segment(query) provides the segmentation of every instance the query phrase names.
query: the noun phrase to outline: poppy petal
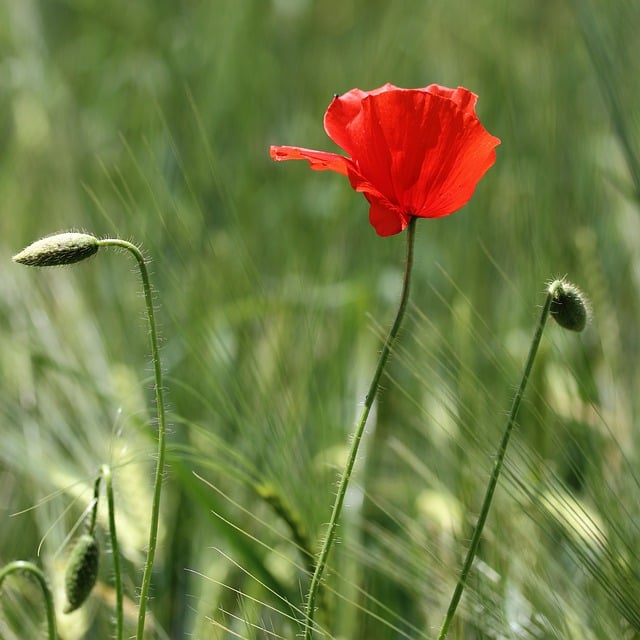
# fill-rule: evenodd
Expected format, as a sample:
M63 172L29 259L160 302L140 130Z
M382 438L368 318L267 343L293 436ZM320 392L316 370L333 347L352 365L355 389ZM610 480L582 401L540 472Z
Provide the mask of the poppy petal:
M433 84L421 89L403 89L388 83L379 88L371 91L363 91L359 89L353 89L341 95L336 95L325 113L324 124L325 130L331 139L353 156L348 150L350 145L351 131L360 125L355 121L363 108L363 101L369 97L394 92L405 94L404 98L417 94L427 94L437 96L451 101L462 111L475 115L475 106L478 98L476 94L463 87L452 89L441 85ZM403 113L402 117L412 122L411 113Z
M379 236L385 237L399 233L406 228L410 220L410 216L403 215L400 211L389 208L386 204L378 200L371 199L367 197L370 203L369 220Z
M352 157L359 173L393 204L405 212L423 217L437 217L451 213L465 204L471 196L477 182L496 159L493 149L500 141L485 131L474 112L476 95L462 87L455 90L433 85L423 90L396 90L367 94L360 91L334 99L325 116L325 126L332 139ZM357 98L364 93L364 98L358 103Z
M495 148L501 141L487 132L477 118L465 114L461 117L451 113L441 114L444 125L437 146L432 152L436 161L423 166L419 180L421 184L429 186L419 195L414 188L412 200L415 214L422 217L439 217L451 214L464 206L470 199L479 181L489 168L495 163L496 155Z
M277 161L290 160L307 160L312 169L320 171L327 170L336 172L343 175L348 175L348 170L353 163L350 159L339 154L308 149L299 147L287 146L276 146L272 145L270 148L270 155L272 159Z
M475 106L477 102L478 96L474 93L463 87L459 87L455 89L448 88L441 85L433 84L423 89L428 93L452 100L460 109L475 116Z

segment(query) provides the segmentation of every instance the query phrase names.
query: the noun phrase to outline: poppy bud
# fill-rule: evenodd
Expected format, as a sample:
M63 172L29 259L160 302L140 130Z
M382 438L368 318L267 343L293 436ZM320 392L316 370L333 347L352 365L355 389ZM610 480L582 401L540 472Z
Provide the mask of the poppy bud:
M84 603L96 582L98 571L99 548L95 536L88 534L83 534L78 540L69 558L65 575L65 590L68 603L63 613L69 613L77 609Z
M40 267L72 264L88 258L98 251L99 241L92 235L74 232L68 232L45 237L31 244L13 257L13 261L30 266L36 266Z
M590 315L588 303L583 293L574 285L565 281L561 280L553 283L550 287L550 291L553 295L550 309L550 313L559 325L566 329L578 332L581 332L585 327Z

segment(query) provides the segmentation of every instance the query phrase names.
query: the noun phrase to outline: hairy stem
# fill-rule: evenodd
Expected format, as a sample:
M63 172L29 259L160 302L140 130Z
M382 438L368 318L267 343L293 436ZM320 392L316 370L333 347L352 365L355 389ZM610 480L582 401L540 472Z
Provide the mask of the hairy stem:
M438 640L444 640L447 636L451 624L467 582L470 571L474 561L502 468L508 444L531 371L548 317L556 290L556 283L554 282L549 289L536 331L532 341L520 384L512 403L504 432L495 457L493 468L478 518L461 572L438 636Z
M156 408L158 432L158 448L148 546L147 554L140 591L140 601L136 636L137 640L143 640L147 606L151 581L152 569L156 551L162 486L162 480L164 472L166 441L166 426L164 396L162 377L162 371L150 280L145 258L139 249L133 244L127 241L119 239L105 239L99 241L99 246L110 246L122 248L132 253L136 260L140 271L145 301L155 382Z
M0 587L5 578L12 573L17 572L24 572L31 573L37 580L41 587L44 596L48 628L48 636L49 640L58 640L56 626L55 611L53 597L44 574L35 564L25 561L13 561L3 567L0 571Z
M101 476L105 482L105 488L107 499L110 537L116 594L116 640L123 640L124 636L123 590L120 563L120 554L116 531L115 514L115 509L111 470L108 465L102 465L101 470Z
M315 568L310 585L305 613L304 634L304 640L312 640L313 629L316 601L324 572L335 537L337 526L361 441L369 414L379 387L380 380L395 342L405 314L409 296L413 257L416 218L413 216L407 228L407 242L405 266L402 291L399 306L392 326L382 348L375 371L366 396L361 414L355 428L345 468L340 479L328 527Z

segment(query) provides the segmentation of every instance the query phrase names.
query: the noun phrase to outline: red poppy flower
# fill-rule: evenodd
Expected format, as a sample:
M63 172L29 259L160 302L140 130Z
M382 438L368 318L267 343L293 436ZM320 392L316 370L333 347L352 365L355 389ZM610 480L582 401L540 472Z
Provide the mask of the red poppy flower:
M270 153L274 160L304 159L308 161L312 169L333 171L347 176L355 190L363 193L370 204L370 221L380 236L392 235L404 230L413 216L431 218L446 216L458 210L469 201L479 180L495 162L495 148L501 141L485 130L475 113L476 95L463 87L452 89L437 85L419 89L403 89L387 84L373 91L351 90L333 99L324 116L324 126L328 136L349 155L344 155L289 146L271 146Z

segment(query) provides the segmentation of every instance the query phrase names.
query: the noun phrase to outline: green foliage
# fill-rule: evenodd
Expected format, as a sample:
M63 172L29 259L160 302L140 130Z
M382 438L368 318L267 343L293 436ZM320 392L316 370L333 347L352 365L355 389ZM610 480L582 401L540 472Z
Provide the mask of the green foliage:
M488 130L502 139L497 160L467 207L446 219L418 221L413 299L356 469L317 616L326 638L434 638L452 593L548 280L566 275L590 298L594 319L580 336L547 327L476 563L450 638L630 638L638 634L638 464L640 255L637 171L640 89L635 34L640 8L630 3L495 0L471 11L465 0L441 2L362 0L218 0L198 3L56 0L0 3L1 78L0 237L0 399L3 445L0 449L0 563L38 555L62 608L66 538L85 512L100 464L112 467L125 588L126 637L134 633L136 596L148 528L155 438L151 374L138 278L129 261L105 251L86 263L52 270L28 270L11 262L11 256L38 237L70 230L139 241L152 261L170 412L169 457L148 628L148 638L294 638L299 629L310 560L324 529L347 442L399 292L405 238L379 239L367 221L367 203L336 175L311 173L301 162L278 166L268 158L269 143L335 150L322 129L322 115L333 93L391 82L401 86L463 85L479 94L478 113ZM58 620L65 639L112 637L114 597L108 571L101 571L90 606ZM35 637L44 613L32 586L13 579L0 598L1 637ZM107 513L101 505L97 527L107 531Z

